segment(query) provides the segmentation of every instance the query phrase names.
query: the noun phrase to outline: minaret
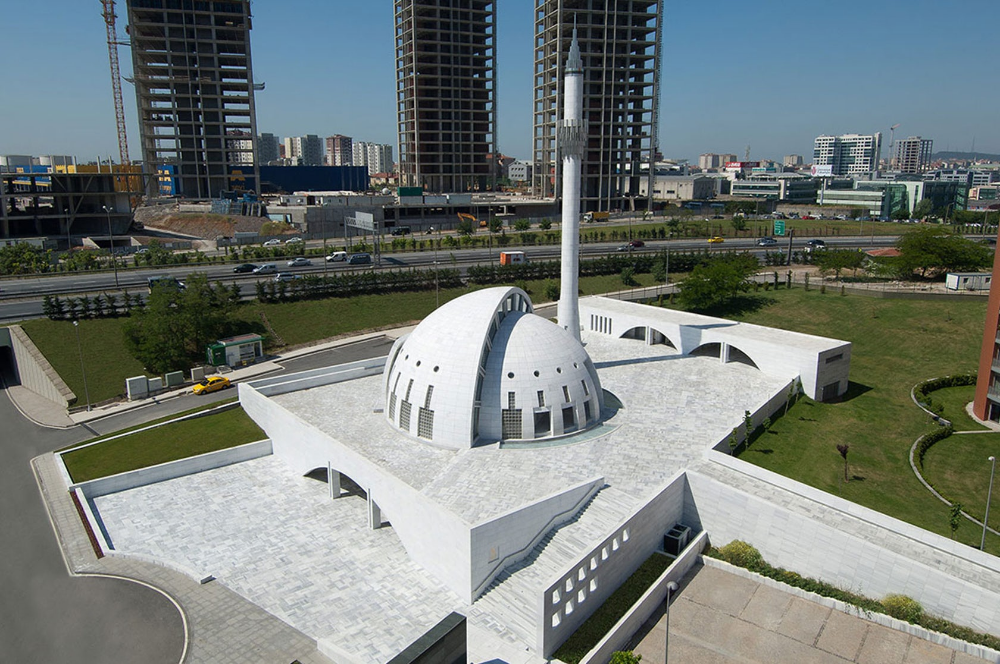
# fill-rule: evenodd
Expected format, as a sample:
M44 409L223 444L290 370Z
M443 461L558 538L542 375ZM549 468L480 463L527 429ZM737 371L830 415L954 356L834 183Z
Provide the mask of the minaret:
M583 108L583 68L575 26L565 70L563 116L558 132L558 148L562 156L561 277L561 288L557 311L558 324L571 332L576 339L580 341L580 320L578 300L579 251L579 228L581 189L581 164L586 135L586 128L582 116Z

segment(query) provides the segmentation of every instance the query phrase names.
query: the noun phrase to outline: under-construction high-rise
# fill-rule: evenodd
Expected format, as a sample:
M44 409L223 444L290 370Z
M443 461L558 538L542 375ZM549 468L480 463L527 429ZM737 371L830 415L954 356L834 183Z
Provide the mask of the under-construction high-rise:
M493 0L394 0L395 24L395 42L400 183L405 186L423 186L430 191L451 192L486 189L492 186L496 174L495 153L495 43L496 5Z
M216 198L222 190L256 190L259 179L259 162L256 156L257 133L250 45L251 13L249 0L126 0L144 167L150 176L150 196L170 192L189 198Z
M647 201L638 200L640 178L653 178L657 147L659 72L662 37L662 1L646 0L535 0L535 54L533 158L534 164L533 182L535 193L544 196L560 196L561 168L557 142L557 129L562 116L562 74L576 25L584 70L583 118L587 125L587 141L582 161L581 204L586 211L629 209L636 204L646 207Z

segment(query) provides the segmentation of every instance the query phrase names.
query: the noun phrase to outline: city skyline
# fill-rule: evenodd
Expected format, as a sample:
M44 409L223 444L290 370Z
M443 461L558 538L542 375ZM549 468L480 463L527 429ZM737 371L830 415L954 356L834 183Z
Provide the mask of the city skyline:
M665 7L659 147L663 156L696 162L700 153L734 153L742 157L749 144L752 159L780 159L787 153L811 158L813 139L822 134L883 132L886 158L890 126L898 123L896 139L919 135L933 140L935 151L1000 152L1000 132L992 118L1000 91L981 85L986 71L974 45L989 43L989 28L1000 15L1000 6L980 0L970 0L957 9L925 1L905 2L813 4L788 8L724 2L715 6L710 25L694 6ZM253 4L254 28L251 34L255 79L268 85L256 95L259 131L281 136L342 134L358 140L396 145L392 2L348 4L342 0L318 5L298 0L277 3L261 0ZM7 36L8 52L30 53L27 66L3 68L0 85L11 93L0 98L0 116L8 130L0 141L0 154L70 154L84 161L118 154L101 3L53 0L12 5L7 14L15 28ZM498 151L522 159L531 160L533 3L521 0L497 6ZM134 88L123 83L132 158L139 156ZM123 77L132 75L129 48L120 46ZM118 3L119 35L127 22L124 3Z

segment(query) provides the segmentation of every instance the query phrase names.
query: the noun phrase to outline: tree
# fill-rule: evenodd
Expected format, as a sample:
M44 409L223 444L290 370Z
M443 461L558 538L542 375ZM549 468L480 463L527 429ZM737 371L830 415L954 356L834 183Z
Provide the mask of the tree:
M689 276L679 283L681 302L685 307L695 310L709 310L722 307L741 294L751 288L750 278L755 272L758 266L757 259L748 253L732 256L724 256L694 267Z
M908 206L905 202L902 206L893 211L891 215L892 219L897 220L904 220L910 218L910 215Z
M185 369L194 361L202 357L207 344L235 331L231 316L234 306L228 296L211 287L204 275L194 275L186 280L186 287L183 291L170 288L153 288L143 309L133 309L131 319L123 326L127 349L149 370L158 373Z
M520 218L515 221L514 229L519 232L524 232L530 230L530 223L528 219L524 218Z
M816 263L824 274L828 273L832 271L836 279L840 279L841 271L845 269L853 269L855 271L863 265L865 258L864 252L853 250L832 250L828 251L818 252L814 258Z
M849 481L848 472L848 453L850 448L849 444L844 443L842 444L837 444L836 448L842 457L844 462L844 480L845 482Z
M459 234L463 236L469 236L473 234L474 230L472 223L466 219L462 219L458 224L456 228Z
M490 220L488 225L489 231L492 234L500 233L503 228L502 220L495 217Z
M896 243L901 255L896 259L896 265L904 277L918 271L923 278L930 273L953 272L970 272L989 267L992 260L992 251L984 246L938 227L931 227L903 234Z
M745 447L749 449L751 442L751 434L753 430L753 421L751 412L749 410L745 410L744 417L744 424L746 436L745 443Z
M961 503L953 503L950 508L949 513L949 524L952 539L954 539L963 517L962 514L963 508Z
M48 271L50 263L50 252L38 249L26 243L18 243L13 245L0 248L0 275L34 274Z
M731 451L731 455L735 456L735 451L739 444L737 433L737 429L735 427L730 435L728 442Z
M918 202L913 209L913 216L918 219L923 219L929 216L933 210L933 203L931 199L927 199L925 198Z
M551 229L553 223L548 218L544 218L538 225L539 229L543 231L547 231Z

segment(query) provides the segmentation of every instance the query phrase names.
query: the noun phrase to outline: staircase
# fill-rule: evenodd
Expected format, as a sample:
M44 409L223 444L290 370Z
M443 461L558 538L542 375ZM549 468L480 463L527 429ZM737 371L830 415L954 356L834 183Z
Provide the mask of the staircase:
M570 567L587 558L602 541L613 533L639 506L635 499L613 488L605 488L597 493L582 507L573 520L549 532L524 559L509 566L496 578L473 605L470 617L483 627L498 634L504 640L521 643L534 649L542 618L538 613L542 591Z

